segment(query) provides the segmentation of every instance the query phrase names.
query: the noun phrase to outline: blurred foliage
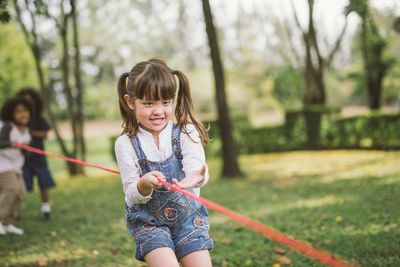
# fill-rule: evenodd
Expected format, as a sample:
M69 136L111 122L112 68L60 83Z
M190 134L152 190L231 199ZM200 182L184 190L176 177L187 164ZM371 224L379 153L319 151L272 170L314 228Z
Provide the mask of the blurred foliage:
M273 96L278 99L282 106L286 109L290 107L292 108L301 105L302 94L304 91L304 84L303 77L300 72L300 71L289 65L288 66L278 67L275 69L274 79Z
M324 133L324 146L335 148L356 148L383 149L400 148L400 114L382 114L378 113L372 113L366 116L357 116L349 118L338 119L327 128L323 129Z
M273 126L257 128L251 127L245 118L235 118L234 123L234 135L241 153L248 154L307 149L345 149L349 148L354 149L400 149L400 114L371 113L370 115L357 116L346 118L341 118L337 115L340 110L336 108L331 108L326 110L307 110L291 111L287 112L285 124ZM220 143L218 130L215 122L207 122L211 126L209 132L212 142L206 146L207 156L220 156ZM306 118L310 112L315 114L320 112L320 129L317 137L312 135L307 134ZM318 131L318 129L312 129L311 130ZM313 136L316 140L311 139Z
M0 0L0 23L8 23L10 21L11 17L9 12L7 8L8 4L8 0Z
M119 118L119 112L116 103L115 82L119 74L130 69L137 61L153 56L163 57L173 66L187 74L191 83L192 94L196 109L202 118L212 118L216 116L213 88L214 84L210 68L207 43L204 34L200 3L192 3L188 6L184 1L170 2L152 2L134 1L122 2L116 6L112 1L79 1L82 63L82 75L85 86L85 115L87 119ZM239 13L228 19L224 15L229 3L214 3L216 22L220 32L221 46L227 79L227 94L231 112L233 116L245 114L253 121L261 121L266 111L299 108L304 88L300 71L290 60L290 49L285 32L279 31L276 21L280 19L265 12L266 8L255 10L246 8L242 3L238 5ZM367 99L360 54L360 42L356 32L343 45L340 55L326 75L328 105L366 105ZM0 101L16 92L21 86L29 85L37 86L36 71L29 51L15 22L12 19L8 25L0 25ZM393 30L393 21L396 16L396 10L392 9L373 8L372 12L377 26L388 44L388 53L394 57L400 54L400 35ZM382 99L384 104L400 108L400 67L397 61L385 76ZM64 99L54 93L57 105L51 108L57 112L57 119L66 119L67 106ZM268 7L269 3L262 3L261 7ZM111 19L116 27L109 27ZM50 39L52 29L48 33Z
M14 23L8 23L10 24L0 25L0 100L0 104L6 98L10 97L22 87L27 86L31 86L36 87L38 83L36 76L36 72L32 56L22 34Z
M399 106L400 100L399 86L400 82L398 59L397 60L400 50L400 35L393 30L393 23L398 15L393 9L379 10L370 6L367 0L352 0L347 7L348 12L354 11L361 16L365 16L365 32L363 32L362 27L359 26L352 45L353 58L353 62L347 77L355 82L352 94L349 96L349 100L354 100L349 103L360 104L368 104L368 79L377 80L378 71L384 73L382 96L381 97L382 105ZM361 59L369 61L368 67L364 66L365 70L361 67L363 63ZM362 50L368 56L368 59L363 55ZM366 73L366 69L371 69L370 73Z

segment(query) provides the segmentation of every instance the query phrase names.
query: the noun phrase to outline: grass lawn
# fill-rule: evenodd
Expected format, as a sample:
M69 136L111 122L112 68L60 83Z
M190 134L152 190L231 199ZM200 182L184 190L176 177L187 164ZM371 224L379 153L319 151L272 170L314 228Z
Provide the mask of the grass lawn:
M241 167L246 174L246 179L226 180L219 179L220 161L212 159L208 161L212 179L202 191L202 196L266 224L276 229L360 266L400 266L400 152L364 151L341 151L315 152L303 151L297 152L244 156L240 158ZM54 169L59 186L52 192L54 213L50 223L39 220L39 199L37 191L29 196L22 208L22 218L17 224L26 230L23 236L0 236L0 266L147 266L133 259L134 245L125 228L123 216L123 195L119 176L98 172L89 172L89 176L66 179L58 169ZM289 266L320 266L322 265L235 223L220 214L210 211L211 225L210 234L214 240L215 247L211 254L215 266L282 266L289 262ZM88 157L91 162L113 167L110 159ZM276 253L279 247L282 251L283 255Z

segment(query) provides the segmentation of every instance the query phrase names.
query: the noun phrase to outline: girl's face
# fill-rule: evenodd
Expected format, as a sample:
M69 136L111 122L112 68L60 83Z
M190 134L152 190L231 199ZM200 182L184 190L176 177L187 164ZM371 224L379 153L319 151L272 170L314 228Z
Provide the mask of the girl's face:
M142 127L146 130L154 134L160 133L166 126L171 119L173 99L159 100L155 100L135 99L134 101L126 94L125 99L129 106L134 112L136 118Z
M27 125L29 121L30 117L30 113L28 109L23 105L22 104L18 104L15 109L13 115L13 120L15 124L20 125Z

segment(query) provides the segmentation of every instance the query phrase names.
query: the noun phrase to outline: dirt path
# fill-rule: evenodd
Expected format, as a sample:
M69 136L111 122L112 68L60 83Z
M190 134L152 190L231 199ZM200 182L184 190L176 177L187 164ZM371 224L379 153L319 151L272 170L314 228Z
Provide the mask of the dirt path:
M98 120L94 121L85 121L85 138L89 137L108 136L118 135L123 131L121 126L122 122L119 120ZM61 122L58 126L61 134L63 138L67 138L68 139L72 137L72 133L71 128L68 122ZM49 136L50 140L55 138L54 131L50 131Z

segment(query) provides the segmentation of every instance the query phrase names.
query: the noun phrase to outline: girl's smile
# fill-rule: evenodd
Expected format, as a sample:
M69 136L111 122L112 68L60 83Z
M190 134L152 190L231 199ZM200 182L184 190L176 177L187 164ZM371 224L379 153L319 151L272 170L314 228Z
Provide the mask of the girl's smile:
M132 98L126 95L125 99L128 105L133 111L137 120L144 129L150 132L154 135L158 135L166 126L171 119L172 111L172 107L173 99L151 100L140 99L136 99L132 102Z

